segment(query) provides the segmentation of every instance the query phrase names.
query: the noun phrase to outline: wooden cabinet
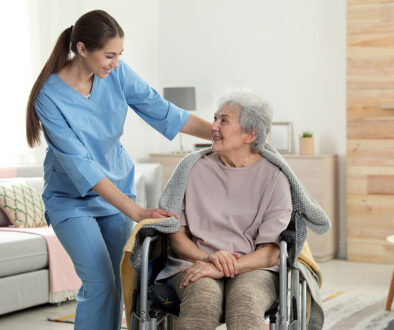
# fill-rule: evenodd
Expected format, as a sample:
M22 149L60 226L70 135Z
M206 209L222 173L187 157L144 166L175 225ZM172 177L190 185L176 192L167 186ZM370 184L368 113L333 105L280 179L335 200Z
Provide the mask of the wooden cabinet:
M179 152L175 153L164 153L150 154L149 157L149 162L160 163L163 167L163 182L162 187L164 188L179 161L187 155L187 153L182 153Z
M338 165L337 156L333 155L315 155L307 156L288 154L283 154L284 158L311 195L319 204L327 214L331 220L332 226L330 231L322 235L317 235L308 229L308 234L307 238L313 255L317 261L325 261L331 259L335 256L338 249L339 234L338 211Z
M323 235L317 235L308 230L308 239L313 255L317 261L323 261L328 260L334 257L338 248L338 204L337 181L337 157L334 155L319 155L305 156L289 154L285 154L284 157L297 176L316 201L321 205L332 221L332 227L331 231ZM163 187L167 182L178 162L187 154L173 153L163 154L150 154L150 162L157 162L163 164Z

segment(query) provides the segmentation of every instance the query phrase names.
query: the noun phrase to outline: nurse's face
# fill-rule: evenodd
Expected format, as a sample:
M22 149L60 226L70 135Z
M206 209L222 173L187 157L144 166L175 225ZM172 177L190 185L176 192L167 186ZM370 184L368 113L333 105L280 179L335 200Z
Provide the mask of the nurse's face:
M104 47L101 49L90 52L86 51L86 56L84 57L86 66L88 67L88 70L97 75L101 78L106 78L113 68L119 68L119 58L123 51L123 38L114 38L108 40Z

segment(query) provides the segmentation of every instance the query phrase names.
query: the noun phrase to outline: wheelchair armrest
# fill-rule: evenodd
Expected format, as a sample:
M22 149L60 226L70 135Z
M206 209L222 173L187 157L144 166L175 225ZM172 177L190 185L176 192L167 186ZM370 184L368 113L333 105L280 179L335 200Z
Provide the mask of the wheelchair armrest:
M147 237L152 237L162 234L154 228L145 227L140 229L138 234L140 238L142 241Z
M293 230L284 230L280 235L280 239L285 241L289 244L291 243L295 243L296 241L296 232Z

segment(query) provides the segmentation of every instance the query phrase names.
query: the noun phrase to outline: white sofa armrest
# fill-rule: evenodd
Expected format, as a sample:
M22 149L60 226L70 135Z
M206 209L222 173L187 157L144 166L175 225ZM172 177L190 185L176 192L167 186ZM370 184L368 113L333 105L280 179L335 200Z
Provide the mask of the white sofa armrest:
M157 208L162 189L162 178L163 172L162 165L158 163L136 163L135 166L135 172L136 178L138 174L143 174L145 181L145 187L147 199L147 208Z
M158 163L137 163L135 166L135 182L137 191L140 191L140 199L137 195L137 202L145 203L145 199L142 194L146 194L146 208L157 208L162 189L162 178L163 172L162 165ZM8 169L4 169L4 177L10 180L14 177L24 178L28 180L37 190L41 195L43 188L43 166L40 164L33 164L29 165L17 165L11 169L7 168ZM142 185L145 185L145 192L142 192ZM2 178L2 172L0 167L0 178ZM13 175L9 176L11 170L12 170Z

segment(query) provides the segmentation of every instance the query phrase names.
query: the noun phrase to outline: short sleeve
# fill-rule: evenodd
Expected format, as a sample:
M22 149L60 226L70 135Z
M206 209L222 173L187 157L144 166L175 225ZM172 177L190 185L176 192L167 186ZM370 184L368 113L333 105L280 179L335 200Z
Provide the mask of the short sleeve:
M255 245L266 243L275 243L279 245L281 232L285 230L290 222L292 211L292 205L290 187L289 183L284 173L280 171L267 208L264 213L262 221L258 228L258 232L255 241Z
M187 111L165 100L157 91L152 88L130 68L127 64L120 60L120 79L127 104L145 121L152 127L169 139L172 140L185 124L190 115Z
M42 125L48 146L53 152L63 167L65 172L82 197L86 195L93 186L105 177L104 173L100 170L99 166L91 157L89 152L79 139L59 110L56 105L49 97L41 92L36 101L35 108Z

